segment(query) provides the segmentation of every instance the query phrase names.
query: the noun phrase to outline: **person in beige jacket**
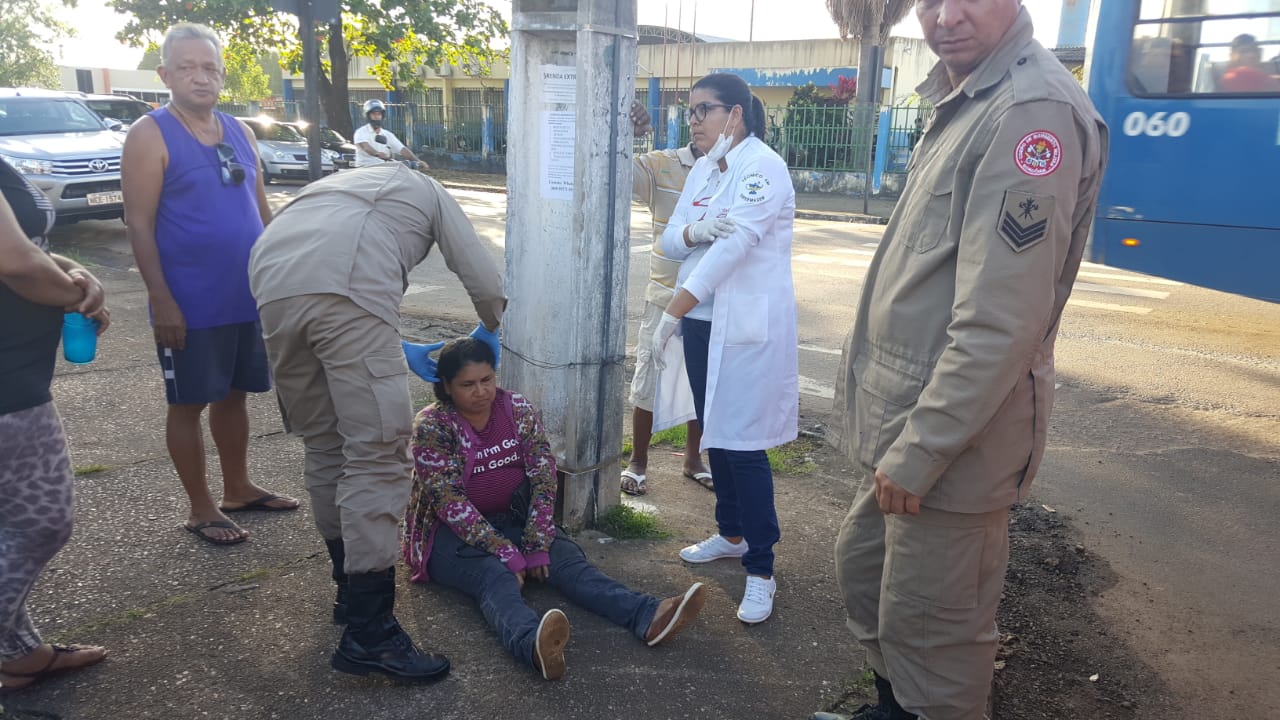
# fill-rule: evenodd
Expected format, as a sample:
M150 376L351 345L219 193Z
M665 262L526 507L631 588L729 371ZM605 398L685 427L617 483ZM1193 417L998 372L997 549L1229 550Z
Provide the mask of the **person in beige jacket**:
M908 181L867 274L853 329L846 343L835 402L836 444L867 473L839 533L835 552L837 578L847 603L848 623L876 674L879 703L862 708L854 717L977 720L983 717L997 647L996 613L1008 562L1008 508L1025 497L1043 455L1054 386L1053 350L1060 319L1084 251L1107 153L1108 130L1079 85L1050 52L1034 40L1031 19L1019 0L922 0L916 7L927 42L941 59L918 92L935 106L934 117L912 155Z
M497 349L497 330L506 302L497 266L457 203L437 181L396 162L334 174L304 187L260 237L250 257L250 285L259 308L267 352L287 430L304 438L306 453L304 473L318 527L329 551L339 592L333 618L347 627L331 662L335 670L362 675L375 671L404 682L430 681L446 675L450 665L443 656L421 653L399 626L393 614L400 525L412 485L412 465L408 452L413 412L408 386L409 368L425 376L435 371L422 346L401 346L399 310L410 272L438 244L447 265L466 287L482 323L473 335ZM416 361L406 362L406 351L416 354Z

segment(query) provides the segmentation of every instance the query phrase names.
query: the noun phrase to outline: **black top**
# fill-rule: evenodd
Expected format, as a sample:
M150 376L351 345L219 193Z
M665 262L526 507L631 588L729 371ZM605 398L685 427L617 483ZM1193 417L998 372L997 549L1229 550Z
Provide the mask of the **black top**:
M0 415L31 408L51 401L50 387L54 371L63 315L63 308L35 304L20 297L0 281ZM45 236L54 223L55 213L44 194L4 161L0 159L0 191L12 209L24 233L43 250L47 251L48 245Z

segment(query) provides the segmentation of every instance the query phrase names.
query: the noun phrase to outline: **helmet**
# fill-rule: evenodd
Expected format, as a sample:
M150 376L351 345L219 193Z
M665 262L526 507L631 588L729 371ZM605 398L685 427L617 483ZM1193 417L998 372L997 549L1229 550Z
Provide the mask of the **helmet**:
M369 114L374 111L378 111L383 112L385 117L386 108L385 105L381 100L375 99L370 99L364 103L363 108L364 116L368 119Z

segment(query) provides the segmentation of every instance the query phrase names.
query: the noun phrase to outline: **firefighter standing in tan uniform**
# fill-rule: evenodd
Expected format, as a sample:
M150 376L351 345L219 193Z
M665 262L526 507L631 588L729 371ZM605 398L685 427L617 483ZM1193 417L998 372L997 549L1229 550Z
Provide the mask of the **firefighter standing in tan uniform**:
M506 303L498 268L456 201L435 180L396 162L336 174L305 186L257 241L250 259L250 285L259 307L265 343L287 429L304 438L306 453L304 476L320 531L331 556L338 595L334 617L347 628L331 661L336 670L364 675L375 671L407 683L444 677L450 667L445 657L419 652L393 616L400 527L412 484L412 464L408 451L413 411L408 385L409 368L423 377L435 374L425 346L401 345L399 310L411 270L438 244L447 265L466 287L482 323L472 335L498 349L496 330Z
M935 106L935 116L913 153L907 184L867 275L836 387L837 445L868 472L839 534L835 552L837 578L846 601L848 623L876 675L879 703L862 707L854 717L976 720L983 717L997 648L996 614L1008 559L1008 507L1025 497L1043 454L1054 385L1053 348L1061 317L1084 251L1107 153L1108 131L1078 83L1033 36L1031 19L1018 0L920 0L916 7L927 42L941 60L918 91Z
M681 261L671 259L661 252L661 238L683 188L687 175L701 153L691 144L677 149L659 149L633 157L633 200L645 204L652 214L654 241L650 258L650 277L645 289L645 303L636 345L636 365L631 386L630 402L633 406L633 450L627 467L621 472L621 490L633 496L647 493L646 470L653 425L653 414L659 373L652 349L653 335L663 312L674 294ZM701 428L696 419L687 421L683 476L713 490L712 475L703 463L700 450ZM649 114L642 104L636 101L632 103L631 116L635 136L641 137L651 129Z

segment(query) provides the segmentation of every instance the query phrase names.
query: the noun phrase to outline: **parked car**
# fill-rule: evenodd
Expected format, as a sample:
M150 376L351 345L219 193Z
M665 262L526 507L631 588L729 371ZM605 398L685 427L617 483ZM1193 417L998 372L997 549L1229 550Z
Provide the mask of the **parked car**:
M21 88L0 88L0 157L22 173L48 196L60 221L74 221L82 219L110 219L123 217L123 199L120 180L120 159L124 138L111 130L107 123L80 100L59 91Z
M130 126L140 118L155 109L149 104L127 95L116 95L90 94L72 91L67 94L80 100L109 124L120 123L120 131L127 131Z
M309 179L307 139L292 126L266 118L238 118L249 126L256 136L264 183L269 183L277 179ZM321 148L321 168L324 175L335 171L333 158L337 153Z
M321 148L335 152L334 163L337 168L350 168L354 166L356 146L336 131L321 124L320 129ZM305 137L308 123L300 121L291 123L281 123L292 127Z

